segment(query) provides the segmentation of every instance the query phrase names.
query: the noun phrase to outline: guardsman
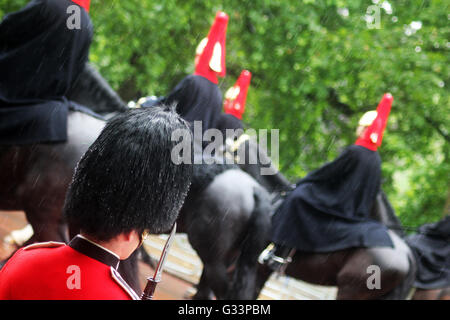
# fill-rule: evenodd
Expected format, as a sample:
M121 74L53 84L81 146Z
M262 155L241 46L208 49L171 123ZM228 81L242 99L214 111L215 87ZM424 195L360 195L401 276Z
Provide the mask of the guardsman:
M218 12L207 37L201 41L196 51L194 74L185 77L171 92L163 101L167 106L176 103L177 111L183 118L191 123L195 121L202 121L202 133L211 128L217 128L218 122L221 114L222 102L222 94L218 86L218 77L224 77L226 73L225 58L225 47L228 18L227 14L223 12Z
M173 146L177 145L171 141L171 134L176 130L184 130L190 133L188 124L169 108L153 107L155 108L136 109L119 115L109 121L95 142L91 145L78 164L68 191L64 208L64 213L69 225L79 229L80 233L73 238L69 244L51 242L34 244L19 250L12 256L0 271L0 300L9 299L71 299L138 299L139 295L130 288L117 271L120 261L128 258L142 243L148 233L161 233L170 230L176 219L188 190L192 175L192 166L187 164L176 165L171 159Z
M88 59L89 51L93 33L93 28L88 13L90 0L32 0L21 10L6 15L0 25L0 144L19 144L57 142L67 141L67 116L70 103L66 97L68 91L83 69Z
M381 160L377 150L381 143L393 100L391 94L385 94L378 106L376 111L370 111L361 118L357 132L358 137L354 145L347 147L343 153L335 160L310 173L298 183L294 191L290 193L274 215L272 241L276 244L275 249L267 256L262 256L260 261L265 261L276 268L283 262L291 248L304 252L325 253L353 247L392 247L393 244L384 225L369 218L370 214L381 184Z

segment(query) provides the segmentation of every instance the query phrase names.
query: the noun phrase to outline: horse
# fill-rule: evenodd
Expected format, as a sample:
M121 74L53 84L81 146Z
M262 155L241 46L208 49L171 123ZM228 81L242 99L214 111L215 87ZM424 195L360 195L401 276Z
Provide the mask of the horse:
M337 300L346 299L356 300L365 299L405 299L408 295L415 279L416 266L414 257L410 249L402 239L399 232L400 228L399 222L391 210L384 193L380 192L376 200L370 217L387 225L397 227L388 231L395 248L374 247L370 248L351 248L328 253L315 253L295 251L291 258L291 262L286 265L284 272L287 276L314 284L328 286L337 286ZM273 271L264 264L260 264L258 271L257 295ZM375 280L375 287L372 281L372 276L377 277L378 281Z
M405 236L400 221L397 217L384 192L382 190L378 195L370 218L381 222L387 226L395 247L394 250L385 248L351 249L329 254L318 254L296 253L290 266L285 271L288 276L317 284L339 286L338 299L404 299L415 290L413 286L417 269L417 262L408 245L404 240ZM253 137L242 135L231 145L227 146L225 154L239 164L240 168L249 174L270 192L274 207L278 206L287 192L296 187L274 167L269 157ZM412 299L448 299L449 293L449 288L443 288L436 290L426 290L416 289ZM380 290L367 290L368 268L374 265L380 267L383 286ZM265 282L273 271L264 266L259 266L258 273L258 286L252 298L256 299ZM263 167L270 175L261 175ZM257 159L256 162L249 159Z
M210 297L212 293L218 298L249 299L255 290L255 273L257 257L265 244L263 234L269 231L271 206L267 192L252 177L236 167L230 168L220 167L214 175L209 172L210 165L203 169L211 178L200 193L190 192L178 218L178 232L185 232L204 265L196 298ZM0 210L23 210L34 231L33 235L24 245L35 242L52 241L67 242L78 231L74 228L69 229L62 216L62 209L67 189L71 181L76 164L88 148L99 135L105 124L105 120L79 105L69 112L68 121L68 139L65 143L0 146ZM92 108L98 104L102 106L99 111L110 116L116 112L124 112L127 108L104 81L97 81L100 77L93 68L86 67L80 79L72 97L83 97L82 102ZM137 251L131 257L120 264L119 270L124 278L139 293L141 289L137 274ZM232 280L228 279L227 269L235 261L237 261ZM102 99L111 100L110 108Z
M71 181L75 166L90 145L97 137L103 128L105 121L99 119L78 111L70 111L68 118L68 138L66 143L0 146L0 209L7 210L24 211L27 219L33 229L33 235L24 245L36 242L55 241L68 242L68 229L62 215L62 210L68 185Z
M418 229L406 227L413 232L405 237L406 242L412 250L417 261L418 269L416 280L414 285L416 289L412 298L414 300L450 300L450 216L445 216L440 220L436 222L421 225Z
M338 299L372 299L376 298L391 299L402 299L407 296L414 280L416 269L416 261L410 249L403 239L405 235L401 230L401 225L388 201L384 192L380 192L376 199L374 207L371 213L371 218L385 224L390 227L389 233L394 245L394 249L386 248L353 248L330 253L315 253L295 252L291 258L293 260L286 267L285 274L294 278L319 285L338 286ZM236 145L229 147L228 151L232 156L242 158L244 154L247 160L240 166L271 192L275 207L279 206L283 200L284 195L295 187L277 170L272 165L269 157L261 149L255 139L246 137L237 141ZM372 265L379 266L382 287L378 290L369 290L367 286L368 271ZM263 264L258 267L258 286L254 298L256 298L273 271ZM269 168L272 175L261 175L261 167ZM256 163L249 165L248 158L259 159ZM267 244L271 243L267 237Z
M203 264L203 270L197 287L197 291L193 298L203 300L215 297L219 299L252 299L256 290L257 259L260 251L265 247L265 235L270 231L272 207L269 195L251 176L236 167L219 165L202 165L197 171L194 164L194 175L202 179L212 171L213 175L210 180L202 183L206 186L202 192L189 192L186 200L180 212L178 222L180 226L180 232L187 233L190 244L195 249ZM216 175L211 166L219 170Z

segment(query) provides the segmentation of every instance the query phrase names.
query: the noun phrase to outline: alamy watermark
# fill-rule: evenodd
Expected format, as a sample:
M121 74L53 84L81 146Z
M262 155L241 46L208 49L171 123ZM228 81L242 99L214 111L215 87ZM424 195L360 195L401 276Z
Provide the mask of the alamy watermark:
M66 25L69 30L72 30L77 29L77 30L81 29L81 9L79 6L75 5L71 5L67 8L66 12L69 16L66 21Z
M364 15L364 19L366 22L367 28L372 29L381 29L381 9L383 9L389 16L393 12L391 4L386 0L371 0L374 4L367 7L365 17Z
M66 273L71 275L67 278L66 283L66 285L69 290L80 289L81 289L81 270L79 266L75 265L69 265L66 270Z
M370 274L366 282L366 285L369 290L373 290L377 289L377 290L381 289L381 270L379 266L375 265L371 265L367 267L367 274Z

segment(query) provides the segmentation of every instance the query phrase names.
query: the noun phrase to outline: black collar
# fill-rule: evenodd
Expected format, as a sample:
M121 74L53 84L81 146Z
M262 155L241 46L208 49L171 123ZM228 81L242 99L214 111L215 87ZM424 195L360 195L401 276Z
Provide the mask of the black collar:
M117 269L120 261L120 259L116 256L98 245L94 243L89 240L85 239L79 235L78 235L70 241L69 246L75 250L87 256L105 264L114 268Z

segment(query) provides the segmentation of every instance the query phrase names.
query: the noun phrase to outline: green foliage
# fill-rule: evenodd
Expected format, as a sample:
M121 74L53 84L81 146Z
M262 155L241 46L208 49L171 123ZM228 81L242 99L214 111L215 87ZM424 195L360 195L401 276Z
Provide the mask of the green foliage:
M91 51L90 59L126 101L146 95L164 95L185 75L193 72L195 48L202 38L206 36L217 10L226 11L230 17L227 35L227 77L219 82L223 92L234 83L243 68L253 73L244 120L250 128L280 128L280 170L293 180L335 158L345 146L354 142L354 129L359 118L365 111L375 108L385 91L394 95L394 105L380 152L383 160L384 188L404 224L414 226L441 218L445 201L450 193L449 132L450 125L449 70L449 44L448 3L444 1L403 0L391 1L392 13L380 8L380 29L371 29L363 18L372 2L367 0L287 1L260 0L248 1L186 1L176 0L154 1L147 0L107 1L93 0L90 13L95 27L95 36ZM0 15L20 8L26 0L0 0ZM422 28L409 32L412 21L421 21Z

